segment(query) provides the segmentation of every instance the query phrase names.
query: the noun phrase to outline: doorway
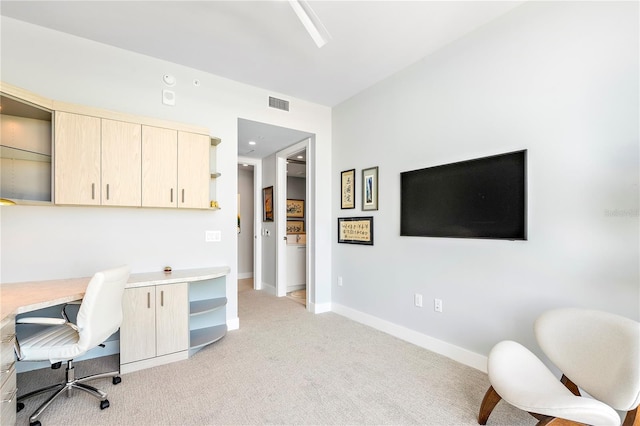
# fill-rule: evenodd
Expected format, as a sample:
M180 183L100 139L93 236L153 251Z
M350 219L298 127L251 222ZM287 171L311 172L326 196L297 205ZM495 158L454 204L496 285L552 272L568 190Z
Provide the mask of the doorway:
M305 249L302 255L304 267L303 271L304 277L305 303L308 310L313 299L314 284L312 280L313 260L310 254L313 253L313 233L315 221L313 210L314 203L313 182L314 146L315 136L309 133L242 119L238 119L238 163L253 167L253 193L250 197L254 203L253 232L253 289L266 291L280 297L287 295L287 158L292 157L296 160L298 155L304 154L304 164L297 164L304 169L304 229ZM274 221L263 220L263 189L273 187L273 199ZM240 216L241 232L244 232L246 220ZM240 196L240 205L248 196Z
M285 254L287 263L286 270L286 296L306 306L307 301L306 290L307 278L306 274L307 268L306 208L307 195L306 186L306 148L287 156L286 162L286 243Z

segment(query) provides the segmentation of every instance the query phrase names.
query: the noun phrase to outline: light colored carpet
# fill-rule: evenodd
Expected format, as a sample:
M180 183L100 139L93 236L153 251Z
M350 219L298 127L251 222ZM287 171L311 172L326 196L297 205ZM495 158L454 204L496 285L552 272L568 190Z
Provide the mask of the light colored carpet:
M43 425L255 425L259 424L280 425L477 425L477 412L488 383L486 374L332 313L310 314L290 298L277 298L260 291L247 289L239 293L240 330L230 331L225 338L205 348L189 360L124 375L122 383L114 387L108 379L93 383L109 393L111 408L101 411L96 400L84 394L75 394L72 399L62 398L54 403L41 419ZM535 425L535 419L501 401L489 420L489 425ZM35 387L35 381L43 376L36 371L19 375L19 387L23 390ZM28 415L42 398L38 397L18 414L18 425L28 425Z

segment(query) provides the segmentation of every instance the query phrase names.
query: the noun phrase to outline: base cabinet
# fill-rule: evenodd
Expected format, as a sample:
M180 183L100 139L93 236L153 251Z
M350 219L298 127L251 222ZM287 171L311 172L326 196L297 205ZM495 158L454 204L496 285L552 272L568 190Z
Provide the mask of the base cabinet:
M188 327L189 310L188 283L169 284L149 286L125 289L123 305L123 320L120 331L120 361L123 372L136 370L135 365L126 365L150 359L139 367L144 368L155 359L159 365L164 362L159 357L168 356L167 363L180 356L186 358L188 354L189 338Z
M15 357L14 354L15 332L15 321L13 316L5 319L0 326L0 420L0 424L5 425L14 425L16 422L16 405L17 393Z

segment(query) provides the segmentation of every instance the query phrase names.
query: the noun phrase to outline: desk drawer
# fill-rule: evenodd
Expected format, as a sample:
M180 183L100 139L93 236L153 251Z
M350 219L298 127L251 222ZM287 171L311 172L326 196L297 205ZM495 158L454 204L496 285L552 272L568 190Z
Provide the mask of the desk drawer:
M15 318L12 316L2 321L0 328L0 425L15 425L16 419L16 401L17 397L16 376L16 370L14 350L15 337Z
M9 377L12 369L15 365L14 345L15 343L15 324L14 319L12 316L9 321L4 321L0 330L0 386L3 386L5 382Z
M7 380L0 389L0 424L9 426L10 425L15 425L16 421L16 402L17 398L16 375L15 364L10 370Z

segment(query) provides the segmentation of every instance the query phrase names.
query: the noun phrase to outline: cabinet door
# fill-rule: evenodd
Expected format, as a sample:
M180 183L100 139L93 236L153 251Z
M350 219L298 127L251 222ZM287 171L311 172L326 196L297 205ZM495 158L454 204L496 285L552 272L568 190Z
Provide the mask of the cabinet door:
M188 349L189 341L189 316L188 283L173 284L161 285L156 286L156 354L159 356L186 350Z
M156 307L155 302L155 287L150 286L148 287L142 287L126 289L124 293L123 302L123 319L120 330L120 363L122 364L155 357L156 353L155 316Z
M178 207L187 208L209 208L209 196L210 178L211 174L209 168L210 146L210 137L204 135L185 132L178 132L178 182L179 194Z
M141 125L131 123L102 119L101 139L102 143L102 205L121 206L141 206Z
M100 177L100 154L101 122L100 118L56 111L54 121L54 200L56 204L99 205L101 199L100 190L101 186Z
M176 207L178 198L177 183L177 131L168 129L146 126L142 126L142 207Z

